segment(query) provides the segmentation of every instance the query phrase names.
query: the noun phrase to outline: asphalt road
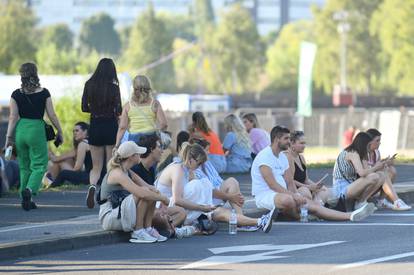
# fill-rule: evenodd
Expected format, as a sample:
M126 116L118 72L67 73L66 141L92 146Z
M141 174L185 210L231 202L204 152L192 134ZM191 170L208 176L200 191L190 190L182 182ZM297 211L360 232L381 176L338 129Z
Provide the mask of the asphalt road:
M240 233L235 236L230 236L224 231L217 232L215 236L202 236L179 240L170 240L165 243L149 244L137 244L125 243L64 252L9 262L0 262L0 273L15 274L61 273L116 274L122 273L149 274L214 274L218 273L247 274L380 274L414 274L414 215L414 211L406 212L377 211L374 215L360 223L342 222L313 222L309 223L289 222L275 222L269 235L261 232L249 233Z

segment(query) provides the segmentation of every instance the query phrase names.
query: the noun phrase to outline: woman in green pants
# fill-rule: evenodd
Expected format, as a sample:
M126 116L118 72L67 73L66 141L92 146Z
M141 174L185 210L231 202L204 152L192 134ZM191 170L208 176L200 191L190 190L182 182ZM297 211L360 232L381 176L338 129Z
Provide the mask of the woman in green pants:
M6 141L6 147L15 144L18 158L20 174L20 192L22 199L22 208L27 211L37 208L35 203L32 200L32 195L37 195L42 179L43 175L47 169L48 157L47 143L43 118L45 109L49 118L57 130L56 142L62 143L63 139L61 127L54 110L50 94L48 90L40 86L36 65L33 63L26 63L21 65L19 72L21 76L21 88L14 91L11 96L10 103L10 113Z

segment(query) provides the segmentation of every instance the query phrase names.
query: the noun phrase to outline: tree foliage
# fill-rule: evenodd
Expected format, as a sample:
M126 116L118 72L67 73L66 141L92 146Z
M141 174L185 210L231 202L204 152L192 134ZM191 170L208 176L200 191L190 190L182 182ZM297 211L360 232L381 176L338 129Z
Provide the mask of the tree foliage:
M121 46L121 41L119 35L114 28L114 20L108 15L104 13L100 13L89 18L83 21L82 24L80 34L80 44L84 51L89 52L93 50L97 51L98 53L105 54L117 55L119 53Z
M63 50L68 51L72 49L73 47L73 41L74 35L67 25L65 24L55 24L57 25L52 25L47 27L43 29L42 37L42 41L41 45L43 46L47 46L51 44L55 45L57 50Z
M411 23L414 23L414 0L385 0L379 8L374 14L371 23L371 33L378 36L382 50L380 55L382 63L382 74L387 83L393 88L397 90L402 94L413 94L414 80L414 30Z
M316 85L327 92L331 92L335 84L339 83L340 53L340 37L337 31L337 22L333 19L334 13L345 9L349 13L348 20L351 28L347 36L347 83L355 92L370 92L376 84L375 82L379 75L379 63L378 58L379 48L379 44L375 37L370 34L369 26L372 14L377 8L382 0L330 0L320 9L316 8L313 10L315 18L315 31L318 48L316 59L314 76Z
M31 10L25 5L25 1L19 0L13 1L0 1L0 71L8 73L16 73L20 65L21 64L28 61L33 61L36 49L33 42L36 19Z
M255 83L259 73L260 57L263 53L261 44L256 26L247 10L238 4L232 6L228 11L223 14L221 20L212 36L212 40L207 45L209 52L213 54L213 62L222 82L222 86L228 91L239 93L246 91L252 91L256 90Z
M296 91L297 89L298 70L300 57L300 45L302 41L314 42L314 35L312 31L313 26L311 21L295 21L284 26L275 42L268 48L267 55L266 73L271 83L269 89L283 91L289 90Z
M162 57L172 52L173 36L169 33L165 23L162 18L156 15L151 4L147 10L140 15L131 30L129 44L122 59L129 69L134 75L138 69L146 65L156 61ZM150 78L155 89L165 92L174 90L175 79L172 61L170 60L153 68L147 70L145 73Z

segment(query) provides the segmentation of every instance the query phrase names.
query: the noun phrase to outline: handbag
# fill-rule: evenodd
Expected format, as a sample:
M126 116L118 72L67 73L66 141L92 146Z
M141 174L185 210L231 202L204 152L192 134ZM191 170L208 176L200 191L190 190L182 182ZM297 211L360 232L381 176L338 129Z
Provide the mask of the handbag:
M121 217L121 209L122 201L130 194L128 191L124 190L116 190L118 191L114 191L110 192L109 199L109 200L111 203L113 209L117 208L118 206L118 214L117 219L120 219Z
M47 123L43 120L45 124L45 130L46 140L49 141L54 140L56 136L54 129L51 125ZM36 110L35 106L34 105L28 96L23 92L22 93L30 104Z

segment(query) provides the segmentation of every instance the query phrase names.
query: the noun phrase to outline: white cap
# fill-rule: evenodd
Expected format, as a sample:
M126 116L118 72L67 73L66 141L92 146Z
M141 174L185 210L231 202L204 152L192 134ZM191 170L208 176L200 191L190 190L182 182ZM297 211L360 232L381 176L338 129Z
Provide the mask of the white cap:
M127 142L122 143L118 149L117 150L118 155L122 158L125 159L135 154L143 154L148 150L144 147L138 146L135 142L131 141L127 141Z

